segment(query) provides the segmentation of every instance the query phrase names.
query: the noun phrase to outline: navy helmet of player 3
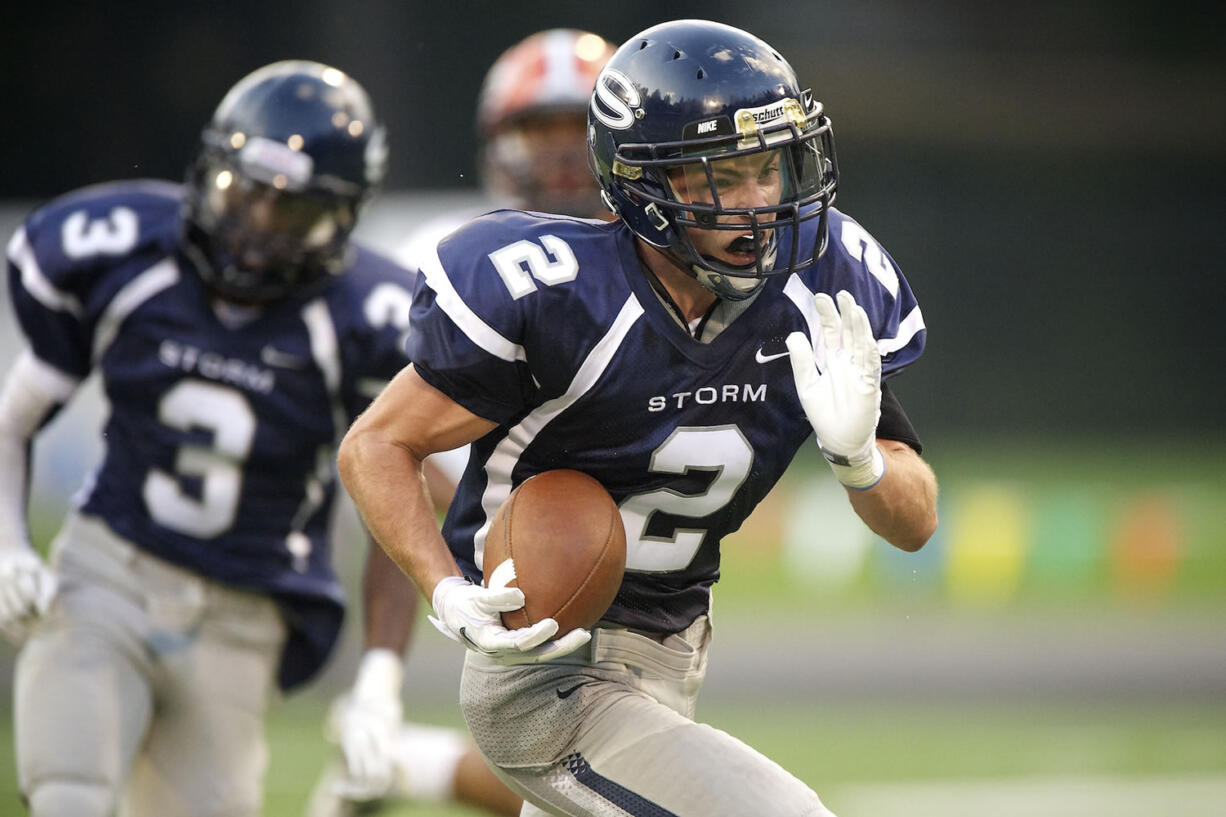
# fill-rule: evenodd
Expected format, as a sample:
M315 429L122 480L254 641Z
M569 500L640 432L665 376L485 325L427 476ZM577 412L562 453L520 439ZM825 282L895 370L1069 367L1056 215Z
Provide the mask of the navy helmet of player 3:
M639 236L720 297L733 300L749 298L769 275L785 273L812 265L825 249L827 211L834 199L838 176L830 121L809 90L802 89L790 64L766 42L742 30L710 21L684 20L660 24L627 41L612 57L598 79L589 108L589 162L601 186L605 203ZM751 260L738 265L700 253L690 229L726 231L731 252ZM748 200L725 193L744 172L772 174L774 193ZM820 219L810 247L802 245L801 221ZM786 263L776 263L782 246Z
M339 69L311 61L283 61L260 68L239 81L225 96L202 134L201 150L189 171L186 221L188 244L201 275L223 297L242 302L268 302L342 272L347 243L360 209L384 177L387 141L365 90Z

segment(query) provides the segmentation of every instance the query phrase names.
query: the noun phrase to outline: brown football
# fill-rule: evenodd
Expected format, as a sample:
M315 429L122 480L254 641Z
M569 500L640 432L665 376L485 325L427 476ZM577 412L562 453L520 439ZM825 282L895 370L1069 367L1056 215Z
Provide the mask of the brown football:
M626 553L625 533L618 508L605 488L593 478L576 470L559 469L543 472L524 481L509 496L493 518L486 537L483 560L485 584L489 587L491 576L507 558L513 559L514 578L505 584L520 588L526 598L524 608L502 614L503 625L511 629L526 627L550 616L559 622L559 637L577 627L589 628L603 617L616 595L624 573Z

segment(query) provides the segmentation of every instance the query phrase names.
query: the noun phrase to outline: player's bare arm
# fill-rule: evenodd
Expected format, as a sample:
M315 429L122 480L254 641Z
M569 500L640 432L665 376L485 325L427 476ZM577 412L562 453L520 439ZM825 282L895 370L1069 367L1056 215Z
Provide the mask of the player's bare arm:
M556 621L547 618L521 629L509 630L501 625L500 613L522 608L524 596L517 587L489 588L467 582L440 534L424 483L421 464L428 455L470 443L492 430L497 425L468 411L423 380L410 365L401 372L351 428L341 446L338 460L341 476L371 532L397 564L431 600L435 615L429 620L445 635L468 647L510 663L545 661L582 647L591 636L584 630L574 630L552 641L559 629Z
M371 533L401 570L411 578L428 598L442 579L462 575L439 532L434 508L425 489L422 463L428 455L470 443L494 428L495 424L468 411L426 382L410 366L401 371L350 428L339 448L338 461L340 475Z
M912 552L919 550L933 534L937 526L937 480L931 468L916 451L906 444L895 440L877 439L877 446L883 455L885 473L880 482L871 489L859 491L849 488L847 492L853 508L866 525L889 543L902 550Z
M385 649L401 656L407 647L418 602L415 588L379 544L371 537L363 577L363 617L365 650Z

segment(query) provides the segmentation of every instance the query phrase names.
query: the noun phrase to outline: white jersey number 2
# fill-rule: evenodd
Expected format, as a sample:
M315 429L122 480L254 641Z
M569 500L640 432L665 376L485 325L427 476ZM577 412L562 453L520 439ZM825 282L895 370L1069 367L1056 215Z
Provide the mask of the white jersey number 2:
M707 427L679 427L653 452L649 469L653 473L684 475L696 470L715 473L711 483L703 493L684 494L665 488L629 497L621 503L620 509L627 540L626 570L644 572L666 572L684 569L694 558L707 534L707 529L678 527L670 537L650 536L645 533L652 518L657 512L698 519L717 512L729 503L750 473L753 460L753 448L736 425Z
M579 270L579 264L569 244L553 235L540 236L540 245L528 240L521 240L489 253L489 257L513 298L518 299L537 290L536 281L550 286L575 280Z

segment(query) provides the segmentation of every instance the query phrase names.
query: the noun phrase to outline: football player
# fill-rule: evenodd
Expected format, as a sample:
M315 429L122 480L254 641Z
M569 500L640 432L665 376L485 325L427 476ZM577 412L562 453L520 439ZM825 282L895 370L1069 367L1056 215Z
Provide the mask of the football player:
M123 805L131 815L258 815L267 756L262 720L275 689L291 690L313 677L331 650L341 625L342 595L330 564L329 519L336 492L333 453L343 430L403 364L411 281L403 269L348 240L361 211L385 174L386 137L360 84L334 67L292 60L263 67L240 81L225 96L207 127L185 185L149 180L104 184L70 193L34 211L8 244L10 296L27 343L0 388L0 628L23 645L16 668L14 710L19 785L34 817L107 817ZM401 657L417 600L411 586L378 547L371 547L365 572L365 655L339 726L357 778L373 786L392 773L386 758L400 719ZM53 544L50 567L30 547L24 510L30 441L92 372L99 376L109 403L104 454Z
M893 261L865 228L833 207L838 177L830 119L779 52L749 33L721 24L690 20L664 23L626 40L600 74L589 107L589 158L616 223L503 210L482 217L442 240L416 287L408 349L412 361L352 426L340 448L340 473L373 535L432 601L435 626L468 648L460 693L466 720L479 747L511 787L526 799L523 815L829 815L810 787L739 740L692 719L711 637L710 595L719 574L719 547L779 479L798 450L812 436L865 524L906 552L922 547L936 527L936 481L905 411L885 381L918 359L927 335L917 300ZM488 523L513 488L532 475L553 468L579 469L599 479L619 504L627 538L626 572L614 604L595 628L561 633L551 618L515 631L502 627L499 614L524 604L518 588L481 586ZM440 535L426 495L402 487L416 484L423 457L469 441L473 451Z

